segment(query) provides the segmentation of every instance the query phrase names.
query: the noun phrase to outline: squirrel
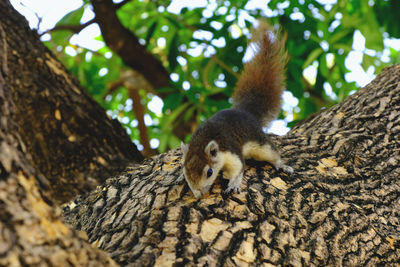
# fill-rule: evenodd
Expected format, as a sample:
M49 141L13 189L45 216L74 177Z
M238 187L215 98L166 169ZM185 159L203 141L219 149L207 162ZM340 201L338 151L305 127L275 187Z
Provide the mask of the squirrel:
M292 173L293 169L282 162L279 153L266 133L264 133L262 128L267 126L270 122L276 118L280 111L281 94L284 88L284 73L287 60L287 53L284 49L285 39L279 37L279 32L274 30L266 23L261 23L252 33L252 39L250 44L254 43L255 49L253 58L246 64L234 90L232 107L218 112L199 126L193 134L188 145L181 143L181 148L183 155L183 175L195 197L199 198L209 190L222 169L224 179L230 179L225 193L239 193L243 175L245 159L252 158L258 161L269 161L277 170L281 169L288 173Z

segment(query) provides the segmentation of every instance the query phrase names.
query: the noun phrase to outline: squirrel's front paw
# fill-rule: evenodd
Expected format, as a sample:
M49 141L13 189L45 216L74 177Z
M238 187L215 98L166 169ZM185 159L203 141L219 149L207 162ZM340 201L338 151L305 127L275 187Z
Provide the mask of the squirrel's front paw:
M241 191L240 192L240 187L238 186L228 186L228 187L224 192L224 194L229 194L231 192L236 193L240 193Z
M224 192L225 194L229 194L231 192L235 193L239 193L241 192L240 189L241 179L234 179L236 180L231 180L230 183L229 183L227 188Z
M240 193L240 186L242 182L243 173L239 173L237 176L229 181L227 189L223 192L226 194L227 194L231 192L236 193Z

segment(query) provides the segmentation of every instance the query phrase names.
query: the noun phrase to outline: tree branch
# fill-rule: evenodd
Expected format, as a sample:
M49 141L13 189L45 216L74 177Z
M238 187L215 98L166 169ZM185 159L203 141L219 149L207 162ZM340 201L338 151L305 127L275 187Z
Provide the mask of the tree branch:
M96 20L100 27L104 39L108 47L121 57L121 58L126 65L139 72L151 83L154 88L163 88L171 86L168 71L163 66L153 55L148 52L144 46L140 44L138 38L122 25L116 14L116 7L112 0L91 0L96 16ZM163 99L166 93L160 93Z
M144 121L145 109L142 104L140 96L137 89L128 86L127 89L128 89L128 93L130 98L133 102L133 109L135 116L138 121L138 126L140 139L140 143L143 145L143 149L142 153L145 157L149 157L152 154L151 151L148 134L147 128Z
M126 4L132 1L133 0L125 0L119 3L114 4L116 9L118 10L120 8Z
M117 122L108 118L105 112L79 85L72 75L65 70L52 54L40 41L36 33L30 29L24 18L13 9L9 1L0 1L0 266L117 266L110 256L90 245L85 234L77 232L63 222L60 216L61 210L55 204L96 187L98 181L115 173L115 167L119 168L142 158L123 129Z
M43 36L43 35L51 32L63 30L67 30L72 32L74 33L78 33L85 28L93 23L97 22L93 19L85 23L77 25L60 25L56 26L53 28L43 32L38 36Z
M0 5L0 23L1 27L0 36L0 52L6 54L0 56L4 60L0 63L13 75L4 76L0 92L10 89L12 98L7 101L15 102L15 109L9 117L4 118L5 114L0 113L1 119L11 120L17 127L24 150L31 158L31 164L45 176L49 187L45 189L47 197L57 202L67 201L78 193L83 193L96 186L106 178L122 169L129 163L134 161L140 162L143 158L119 123L109 118L102 107L90 97L75 78L56 60L54 56L40 41L36 34L27 27L26 22L14 10L4 7L2 1ZM6 49L12 47L15 55L11 56L11 49Z
M43 32L38 36L43 36L44 34L56 31L63 30L68 30L73 32L74 33L78 33L85 28L93 23L96 23L96 19L94 18L82 24L76 25L58 25L53 28ZM115 4L115 7L117 10L123 6L131 1L132 0L126 0L119 3ZM38 18L40 22L40 18L38 16Z

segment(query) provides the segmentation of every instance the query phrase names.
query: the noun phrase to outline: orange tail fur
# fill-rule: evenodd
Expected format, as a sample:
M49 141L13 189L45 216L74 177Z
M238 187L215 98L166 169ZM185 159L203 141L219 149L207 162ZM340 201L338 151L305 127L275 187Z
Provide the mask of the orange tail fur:
M278 31L273 30L269 24L260 21L259 26L253 31L251 43L254 47L255 53L253 57L245 66L236 86L233 97L234 101L234 108L241 109L246 111L252 114L261 122L263 126L267 126L270 122L276 118L280 111L281 99L281 95L284 88L285 76L284 74L287 61L287 54L284 49L285 43L285 38L280 38Z

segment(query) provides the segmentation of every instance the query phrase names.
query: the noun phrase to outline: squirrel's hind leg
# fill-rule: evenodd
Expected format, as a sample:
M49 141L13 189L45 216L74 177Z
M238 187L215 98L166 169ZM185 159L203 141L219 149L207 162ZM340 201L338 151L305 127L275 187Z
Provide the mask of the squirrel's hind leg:
M293 173L294 171L292 167L285 165L281 159L279 152L273 147L272 143L267 141L261 145L257 142L249 142L244 145L243 149L243 153L245 158L252 158L258 161L266 161L270 163L278 170L282 169L284 171L288 173Z

